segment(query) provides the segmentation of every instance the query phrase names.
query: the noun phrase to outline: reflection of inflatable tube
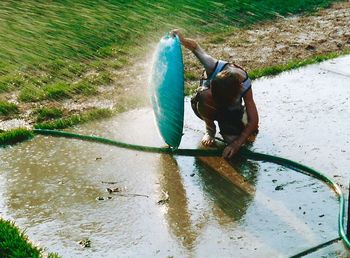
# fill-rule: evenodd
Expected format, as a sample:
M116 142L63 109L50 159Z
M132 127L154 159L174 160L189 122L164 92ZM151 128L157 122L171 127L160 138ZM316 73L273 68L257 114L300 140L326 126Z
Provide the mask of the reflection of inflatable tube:
M178 37L165 36L159 42L154 59L151 78L150 93L157 126L162 137L166 143L172 147L177 148L180 143L182 135L184 114L184 81L183 64L181 46Z
M186 193L185 187L183 183L180 169L176 160L173 156L162 154L164 155L160 155L159 166L160 177L159 184L162 192L167 193L169 197L167 207L166 218L170 229L183 246L190 250L194 247L199 233L196 227L191 220L191 214L189 208L188 199Z

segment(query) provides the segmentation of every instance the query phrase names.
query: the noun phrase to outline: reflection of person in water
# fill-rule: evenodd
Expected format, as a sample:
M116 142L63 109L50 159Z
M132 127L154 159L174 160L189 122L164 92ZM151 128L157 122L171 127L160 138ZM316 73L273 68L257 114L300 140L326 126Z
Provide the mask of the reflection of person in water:
M201 80L201 86L191 101L192 107L197 116L205 121L206 131L201 143L206 146L213 146L215 142L216 127L214 121L217 121L220 129L220 133L228 144L225 148L222 156L229 159L233 157L250 136L256 132L258 128L258 114L254 100L251 86L251 82L246 71L238 65L213 58L205 52L194 40L183 37L179 30L172 30L171 35L178 35L182 45L192 51L203 65L207 74L207 78ZM247 123L243 124L243 116L246 109ZM242 103L243 99L244 105Z
M213 202L208 208L213 211L213 215L220 224L240 220L244 215L247 209L255 191L254 186L256 179L257 164L254 162L244 162L245 169L239 160L235 162L235 167L241 170L239 174L231 165L226 162L227 168L231 174L231 179L221 175L206 166L203 166L202 158L197 158L194 165L195 174L199 176L200 186L204 192ZM188 201L190 197L186 193L180 169L176 160L173 156L167 155L160 155L160 167L161 175L160 185L161 191L167 193L169 197L167 205L167 218L169 227L171 231L187 250L192 250L196 241L200 234L201 225L206 221L198 221L194 219L195 215L191 213L192 208ZM199 218L207 218L208 215L200 214ZM244 180L239 180L238 177L242 177L240 174L244 174ZM218 161L223 161L225 160L216 158L216 166ZM232 174L236 175L233 178Z
M245 214L250 203L254 198L256 181L257 179L257 172L259 169L258 163L251 161L234 160L234 164L229 164L222 159L203 157L198 157L195 162L195 166L198 173L196 173L199 177L204 187L205 191L214 202L215 205L228 217L229 217L231 222L240 220ZM228 221L219 216L220 212L216 217L219 222Z

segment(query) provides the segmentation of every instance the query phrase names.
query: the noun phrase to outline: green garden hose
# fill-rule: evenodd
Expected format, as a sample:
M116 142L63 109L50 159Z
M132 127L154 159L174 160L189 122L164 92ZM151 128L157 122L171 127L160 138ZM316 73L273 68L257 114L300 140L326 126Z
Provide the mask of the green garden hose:
M254 152L242 146L238 154L245 158L260 161L265 161L281 165L307 175L312 176L326 183L337 195L339 204L338 223L338 234L347 248L350 249L350 242L345 232L345 198L340 188L331 178L311 168L291 160L271 155ZM218 149L173 149L165 147L154 147L139 145L129 144L104 138L96 136L91 136L72 133L63 131L42 129L33 129L33 132L37 134L71 138L85 140L107 144L129 149L148 152L162 153L185 156L222 156L222 150Z

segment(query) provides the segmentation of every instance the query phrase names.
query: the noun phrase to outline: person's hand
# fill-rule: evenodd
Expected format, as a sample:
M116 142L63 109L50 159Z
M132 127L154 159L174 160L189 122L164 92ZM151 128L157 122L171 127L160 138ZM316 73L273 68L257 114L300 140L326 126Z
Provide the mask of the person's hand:
M174 37L177 36L179 37L180 41L182 44L186 44L187 43L187 39L183 36L181 31L179 30L181 29L175 29L169 32L170 36Z
M215 138L211 136L207 133L206 132L201 141L201 142L204 146L208 147L212 147L215 146Z
M197 43L193 40L188 38L185 38L180 30L181 29L175 29L171 31L170 32L169 34L174 37L177 35L178 36L180 41L183 46L192 51L197 47Z
M224 149L222 157L226 159L231 159L239 150L241 146L238 141L234 141Z
M169 32L170 36L171 36L175 37L176 35L181 39L179 40L183 39L183 36L180 30L181 29L174 29Z

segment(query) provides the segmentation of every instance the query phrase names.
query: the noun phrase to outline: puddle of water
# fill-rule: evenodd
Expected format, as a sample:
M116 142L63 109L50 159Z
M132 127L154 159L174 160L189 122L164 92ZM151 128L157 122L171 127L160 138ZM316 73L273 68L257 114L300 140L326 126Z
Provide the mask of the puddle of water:
M350 68L349 70L350 64L350 59L348 56L344 56L346 57L339 58L335 61L331 61L322 63L320 67L321 67L321 69L335 73L339 75L348 76L349 78L350 74ZM347 85L349 86L350 84L348 81Z
M319 69L331 63L337 63L337 59L319 65L312 65L305 69L284 73L273 78L259 80L255 82L255 97L260 113L260 132L254 146L256 150L289 158L310 166L330 176L337 175L336 181L345 186L343 189L348 186L349 175L347 171L350 163L349 151L350 133L348 119L350 112L350 78L336 73ZM345 58L340 58L338 62L343 63L345 59L349 61L349 56Z
M167 155L138 152L90 142L68 139L38 136L34 140L0 150L0 216L15 220L20 227L25 229L31 239L51 252L57 252L64 257L167 256L194 257L287 257L337 236L337 202L326 186L311 178L270 163L236 160L232 166L217 158L172 157ZM339 77L318 70L316 65L306 69L283 74L274 78L259 80L254 83L255 97L261 116L260 132L252 147L256 150L289 158L315 168L331 176L338 175L335 179L346 187L348 174L344 171L349 167L348 144L350 134L344 118L349 116L350 105L346 99L350 90ZM155 146L164 145L155 131L151 110L147 108L132 111L102 122L86 124L74 130L83 134L93 134L132 143ZM197 148L204 125L191 113L187 100L186 105L185 130L181 148ZM338 254L347 256L341 244L329 246L325 254ZM91 239L91 248L83 248L77 243L84 238ZM117 189L109 195L106 188Z

